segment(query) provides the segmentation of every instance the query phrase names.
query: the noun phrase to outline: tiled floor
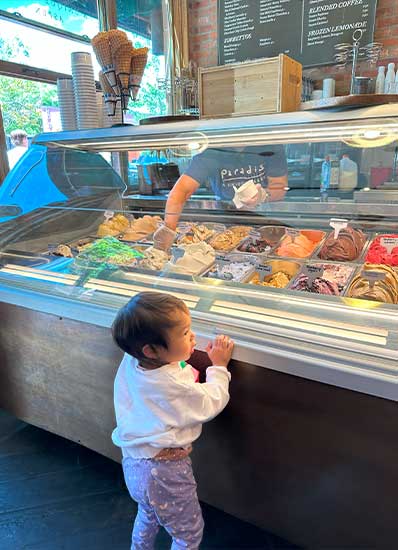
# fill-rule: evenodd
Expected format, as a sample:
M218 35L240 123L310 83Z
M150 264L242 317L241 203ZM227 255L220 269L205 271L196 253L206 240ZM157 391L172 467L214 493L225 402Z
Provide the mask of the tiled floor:
M125 490L120 465L74 443L22 422L0 410L0 550L125 550L129 548L131 524L135 511L135 506ZM209 506L202 504L206 527L201 550L220 549L233 550L243 548L267 550L296 548L280 539ZM170 548L170 538L161 530L156 549Z

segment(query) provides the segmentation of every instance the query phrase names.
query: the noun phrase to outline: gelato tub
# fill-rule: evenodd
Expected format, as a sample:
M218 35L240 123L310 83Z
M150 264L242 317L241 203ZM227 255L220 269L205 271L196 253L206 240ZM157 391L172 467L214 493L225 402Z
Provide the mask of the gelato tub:
M290 282L292 278L294 278L302 266L297 262L286 261L282 260L271 260L264 263L264 267L270 269L269 273L257 269L249 280L250 283L267 287L282 288L286 288Z
M371 243L367 251L366 258L366 262L374 264L382 264L391 266L398 267L398 234L381 234L376 237ZM388 248L382 244L383 239L391 239L391 243L397 238L397 246L389 246Z
M210 244L215 250L225 252L229 252L236 248L243 239L246 238L253 229L252 227L246 226L232 226L225 231L217 235L210 240Z
M334 232L332 232L328 235L319 252L319 258L323 260L334 261L356 261L360 256L364 247L367 237L361 230L348 227L341 229L336 240Z
M241 242L236 249L236 252L242 253L259 254L269 254L278 243L285 233L285 228L282 226L264 226L259 228L254 228L251 232L258 235L250 235Z
M275 252L277 256L292 258L309 258L325 236L325 232L318 230L301 230L297 236L293 238L289 235L284 236Z
M365 264L353 278L346 292L346 296L353 298L358 298L373 301L394 304L398 304L398 275L390 266L377 264ZM370 279L370 274L376 274L380 274L380 280ZM366 272L370 272L369 276Z
M214 264L215 258L215 251L208 243L202 242L201 243L184 245L178 247L177 251L173 250L174 257L173 261L169 261L164 267L165 271L169 271L174 273L178 273L188 275L199 275L203 274Z
M354 271L354 267L346 264L331 264L314 263L312 264L307 264L302 271L291 284L289 288L292 290L303 291L319 294L332 295L341 295L349 281ZM310 267L321 269L321 275L310 280L307 272Z
M253 257L241 254L231 254L222 259L216 259L215 264L208 274L208 277L210 277L232 282L246 282L250 277L255 269L256 261L253 261Z
M201 224L192 224L188 230L182 232L182 233L177 240L178 245L191 244L199 243L203 241L208 241L212 238L217 234L224 232L226 230L226 226L222 224L212 223L205 223Z
M128 226L124 230L122 235L121 240L133 242L139 241L150 235L156 231L162 221L160 217L156 216L145 215L141 218L138 218L130 221Z

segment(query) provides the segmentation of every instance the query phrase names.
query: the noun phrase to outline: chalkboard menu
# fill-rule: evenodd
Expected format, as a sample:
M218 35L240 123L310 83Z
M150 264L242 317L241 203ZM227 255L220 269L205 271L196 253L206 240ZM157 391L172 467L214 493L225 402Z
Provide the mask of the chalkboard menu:
M377 0L219 0L219 61L220 65L264 57L271 57L284 53L300 62L306 67L334 63L335 44L346 42L352 43L352 35L357 28L363 30L361 45L365 45L373 40L375 17Z

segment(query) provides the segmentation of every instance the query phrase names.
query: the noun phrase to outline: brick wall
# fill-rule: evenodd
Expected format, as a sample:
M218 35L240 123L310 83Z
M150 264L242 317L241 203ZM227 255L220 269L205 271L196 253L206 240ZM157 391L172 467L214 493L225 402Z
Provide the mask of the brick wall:
M190 49L190 56L192 60L196 61L199 66L206 67L213 66L218 64L217 40L217 0L189 0L189 27Z
M217 0L189 0L190 57L200 66L206 67L218 65L217 52ZM374 40L384 44L384 54L377 65L386 65L390 62L398 62L398 0L378 0ZM339 96L349 92L351 66L346 69L337 71L334 67L324 67L317 69L306 70L306 74L317 80L322 78L326 75L336 78L336 92ZM370 67L365 63L359 63L357 74L364 76L375 76L377 71L374 67Z

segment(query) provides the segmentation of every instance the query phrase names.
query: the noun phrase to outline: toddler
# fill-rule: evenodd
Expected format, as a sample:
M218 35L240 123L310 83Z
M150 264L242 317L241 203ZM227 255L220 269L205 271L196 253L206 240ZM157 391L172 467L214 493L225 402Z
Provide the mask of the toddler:
M232 355L233 341L227 336L220 335L205 348L213 364L206 372L206 383L201 384L195 383L192 367L186 362L192 354L196 343L192 330L189 311L183 301L172 296L156 292L142 292L134 297L118 312L112 327L113 339L125 353L117 373L114 386L114 400L117 425L112 435L113 443L122 449L124 479L131 496L139 505L133 529L131 550L152 550L159 527L163 526L172 538L172 550L197 549L202 538L203 522L190 457L191 445L200 435L203 424L218 415L225 407L229 399L230 372L226 369Z

